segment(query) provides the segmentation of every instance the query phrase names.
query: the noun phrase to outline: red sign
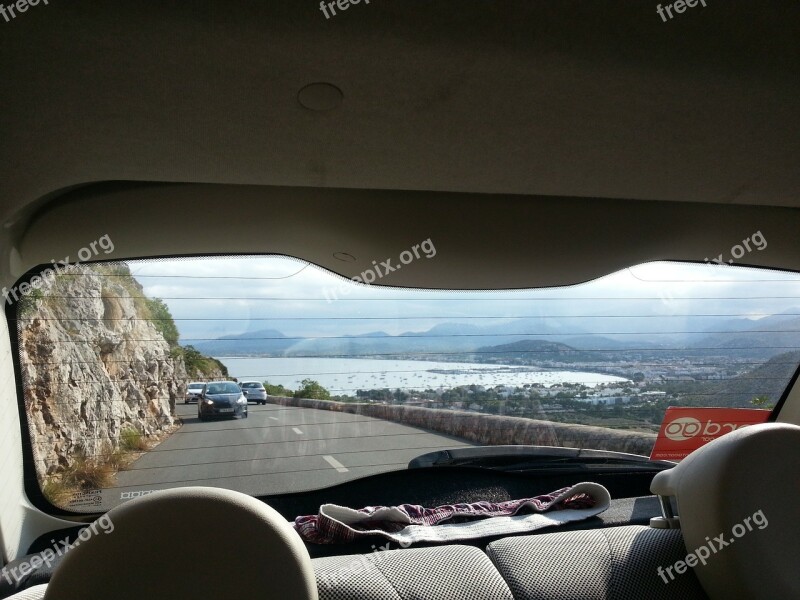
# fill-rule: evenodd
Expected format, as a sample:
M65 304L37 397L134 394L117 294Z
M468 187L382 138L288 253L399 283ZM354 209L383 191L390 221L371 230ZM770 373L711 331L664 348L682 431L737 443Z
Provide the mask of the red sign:
M766 422L772 411L759 409L668 407L655 444L650 456L650 460L681 460L696 449L727 433L746 426Z

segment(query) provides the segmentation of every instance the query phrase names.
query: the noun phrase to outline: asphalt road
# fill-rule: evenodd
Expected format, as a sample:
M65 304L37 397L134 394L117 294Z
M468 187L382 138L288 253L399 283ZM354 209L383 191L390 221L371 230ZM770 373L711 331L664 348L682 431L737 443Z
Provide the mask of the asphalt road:
M103 505L112 506L147 491L181 486L198 485L224 487L255 495L275 494L321 488L380 472L405 468L410 460L426 452L469 445L463 441L412 427L365 416L320 410L272 405L250 405L248 419L230 419L199 422L196 405L181 405L176 409L184 424L181 428L118 475L118 488L103 491Z

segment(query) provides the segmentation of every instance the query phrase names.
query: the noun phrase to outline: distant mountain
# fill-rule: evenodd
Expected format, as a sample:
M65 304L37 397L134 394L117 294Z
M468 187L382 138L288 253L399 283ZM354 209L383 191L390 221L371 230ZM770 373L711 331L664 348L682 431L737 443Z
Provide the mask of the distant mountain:
M587 351L583 351L562 343L533 339L529 339L496 346L481 347L476 352L476 357L484 360L488 358L499 360L520 359L542 361L578 362L594 362L605 361L606 357L602 353Z
M503 323L486 325L478 325L458 323L441 323L425 331L403 333L400 337L422 337L432 340L440 338L448 340L446 345L448 349L455 351L471 351L483 346L497 345L519 341L523 341L533 336L544 336L555 341L560 341L564 336L584 334L588 332L572 323L560 322L554 319L542 319L526 318ZM443 344L439 343L431 343L438 346Z
M390 335L382 331L353 335L306 337L301 339L289 337L277 330L263 330L235 335L227 335L214 340L194 344L197 349L213 356L250 355L293 356L402 354L425 353L458 353L471 352L484 345L494 345L524 340L537 332L544 334L556 332L563 333L559 327L533 319L518 319L513 322L483 326L453 322L441 323L422 331L407 331L399 335ZM569 328L566 333L582 333L581 329Z
M424 331L408 331L399 335L402 337L437 336L450 336L477 335L485 333L487 330L483 327L471 324L455 323L440 323Z
M286 352L286 356L331 355L365 355L431 353L458 353L474 350L483 339L479 337L472 337L456 334L443 334L440 330L431 334L427 332L412 332L394 336L386 334L380 335L339 336L335 337L310 337L299 340Z
M193 344L198 351L213 356L264 355L282 355L298 341L287 337L282 332L272 329L265 329L256 331L251 331L240 334L223 336L214 340L200 342Z
M690 345L690 348L702 349L707 353L717 353L723 349L727 355L739 357L767 358L793 350L800 350L800 318L775 316L753 322L749 328L740 330L730 329L726 331L706 336Z
M653 342L631 341L622 341L599 335L595 336L586 335L584 336L571 336L565 337L562 342L579 350L618 350L622 351L641 348L644 346L649 346L655 348L661 347L661 345Z
M287 337L282 331L267 329L226 336L194 344L199 351L212 356L311 356L445 353L449 354L470 353L482 348L539 340L567 345L573 351L590 352L594 350L606 352L616 350L623 352L635 349L672 350L677 354L700 356L726 354L732 356L765 359L790 349L800 348L800 318L790 315L777 315L755 321L747 318L729 319L721 322L705 317L666 318L626 319L605 317L525 318L484 325L454 322L440 323L426 330L405 332L399 335L389 335L384 330L352 335L325 334L319 337Z
M748 372L728 380L712 381L694 384L692 392L697 395L693 403L697 405L712 406L743 407L753 407L750 401L757 396L767 396L773 404L779 400L789 381L800 363L800 351L795 351L774 356L763 364Z

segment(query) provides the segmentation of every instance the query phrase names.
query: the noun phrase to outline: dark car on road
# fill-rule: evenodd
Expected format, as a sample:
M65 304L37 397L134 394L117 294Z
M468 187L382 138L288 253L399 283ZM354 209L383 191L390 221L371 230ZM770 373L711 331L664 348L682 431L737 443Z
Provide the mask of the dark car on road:
M198 400L198 418L203 421L211 417L234 417L239 416L246 419L248 415L247 400L239 387L235 382L229 381L210 382L205 385Z
M245 396L248 402L255 402L262 405L267 404L267 393L262 383L257 381L244 381L239 384L243 393Z

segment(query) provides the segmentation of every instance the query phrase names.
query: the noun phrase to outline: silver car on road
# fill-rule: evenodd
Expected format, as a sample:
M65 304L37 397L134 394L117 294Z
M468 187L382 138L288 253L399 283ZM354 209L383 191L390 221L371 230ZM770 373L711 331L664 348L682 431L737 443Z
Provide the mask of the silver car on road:
M267 393L262 383L257 381L245 381L240 383L240 387L248 402L255 402L264 405L267 403Z
M192 382L188 384L185 397L185 404L189 404L191 402L196 402L201 394L205 383L203 382Z

